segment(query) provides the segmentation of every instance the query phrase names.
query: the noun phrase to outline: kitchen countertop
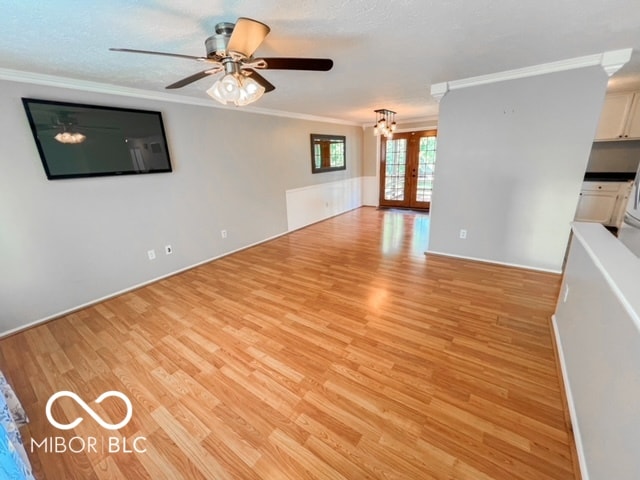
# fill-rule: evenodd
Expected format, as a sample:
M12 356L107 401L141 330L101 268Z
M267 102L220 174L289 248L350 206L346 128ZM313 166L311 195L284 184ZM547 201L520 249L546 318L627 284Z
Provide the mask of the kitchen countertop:
M563 377L580 464L584 467L583 476L588 472L591 478L639 479L640 467L637 452L640 441L640 418L637 414L637 400L640 389L640 299L637 280L640 274L640 261L599 224L574 222L573 235L560 294L553 320L557 349Z

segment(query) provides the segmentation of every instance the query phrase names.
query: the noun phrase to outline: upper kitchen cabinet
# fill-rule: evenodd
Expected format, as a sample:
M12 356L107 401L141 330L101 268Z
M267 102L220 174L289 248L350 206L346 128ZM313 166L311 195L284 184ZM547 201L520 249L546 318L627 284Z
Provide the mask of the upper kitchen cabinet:
M616 93L607 95L605 99L595 139L596 141L640 139L640 92L628 92L626 93Z

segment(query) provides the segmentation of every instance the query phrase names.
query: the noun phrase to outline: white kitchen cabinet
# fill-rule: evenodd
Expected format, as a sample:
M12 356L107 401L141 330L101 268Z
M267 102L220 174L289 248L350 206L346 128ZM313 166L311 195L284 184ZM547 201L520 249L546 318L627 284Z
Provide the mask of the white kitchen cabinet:
M607 193L595 192L581 192L575 219L577 221L581 221L601 223L605 225L609 223L613 214L616 202L616 195L611 195Z
M632 139L636 139L640 138L640 91L634 95L634 99L629 113L626 131L627 138Z
M617 93L606 95L595 139L596 141L611 140L621 140L636 139L640 138L640 92L628 92L624 93Z
M603 182L585 181L582 188L575 217L576 221L592 222L601 223L606 226L617 227L621 225L631 185L631 182Z

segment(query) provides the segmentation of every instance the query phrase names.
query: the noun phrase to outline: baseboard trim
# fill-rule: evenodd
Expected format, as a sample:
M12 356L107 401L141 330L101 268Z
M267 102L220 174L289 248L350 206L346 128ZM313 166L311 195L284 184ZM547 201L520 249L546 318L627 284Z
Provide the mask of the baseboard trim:
M575 448L578 458L578 465L582 480L589 480L589 478L579 425L577 421L577 415L568 378L562 345L557 326L555 313L551 318L551 322L553 330L555 348L557 357L561 372L562 382L564 389L565 397L568 409L569 417L573 434Z
M427 255L435 255L455 258L479 262L499 265L516 268L556 274L560 274L563 272L561 270L549 269L542 268L506 262L502 262L498 261L473 257L447 253L432 250L428 250L424 253Z
M0 339L19 333L64 316L110 299L135 290L173 276L198 267L216 260L270 241L290 233L288 230L284 232L253 243L204 260L171 272L134 285L104 296L48 316L4 332L0 332Z
M224 253L204 260L171 272L134 285L105 296L89 301L79 305L48 316L4 332L0 332L0 339L16 334L72 313L118 296L135 290L173 276L198 267L216 260L253 247L273 240L316 223L318 223L354 210L363 207L361 206L355 207L306 225L280 233L259 241Z

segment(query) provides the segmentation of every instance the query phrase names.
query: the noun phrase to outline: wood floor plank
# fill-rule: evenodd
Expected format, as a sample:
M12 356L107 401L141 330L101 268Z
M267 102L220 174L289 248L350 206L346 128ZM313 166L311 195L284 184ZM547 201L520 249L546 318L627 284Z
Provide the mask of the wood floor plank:
M160 407L151 414L156 421L171 439L188 457L205 478L212 479L231 480L232 478L229 472L223 468L217 460L203 447L201 443L192 438L190 434L178 420L164 407Z
M133 439L144 436L145 451L45 452L42 448L29 451L37 480L118 479L368 479L579 480L575 449L549 325L560 285L559 275L430 255L414 241L425 236L429 216L420 213L360 208L214 261L5 338L0 339L0 367L14 387L32 420L22 433L27 442L53 436ZM102 418L114 422L125 416L125 404L116 398L97 405L94 399L107 390L121 391L130 398L133 409L131 422L118 431L105 431L71 398L56 400L51 413L61 421L84 417L78 427L64 432L49 424L44 414L47 398L60 389L76 392Z

